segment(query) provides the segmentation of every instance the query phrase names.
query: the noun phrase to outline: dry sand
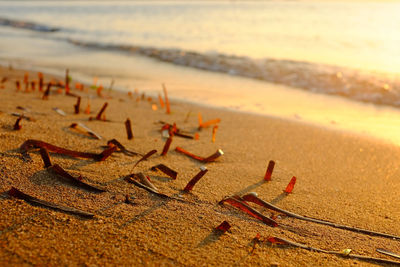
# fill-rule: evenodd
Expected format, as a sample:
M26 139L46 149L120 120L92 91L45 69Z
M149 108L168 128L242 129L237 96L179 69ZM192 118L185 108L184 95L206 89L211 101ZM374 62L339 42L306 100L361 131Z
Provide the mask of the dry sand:
M392 259L376 252L377 247L400 253L400 241L360 234L285 217L278 218L279 227L270 227L227 204L219 206L218 202L226 196L254 191L263 199L292 212L365 229L400 235L400 214L398 206L400 186L399 170L400 150L397 146L343 132L337 132L295 122L210 108L172 101L172 114L168 115L159 106L155 112L148 101L138 101L124 93L104 92L107 98L94 97L91 102L93 117L106 100L109 104L105 114L111 122L88 121L88 114L73 115L74 97L52 93L47 101L41 99L42 92L16 92L15 79L22 80L24 71L1 68L0 77L9 77L0 93L0 189L4 193L14 186L35 197L94 213L94 219L83 219L77 216L32 205L14 198L0 198L0 265L151 265L183 265L190 266L207 265L230 266L235 265L324 266L375 265L371 263L286 246L270 245L265 239L270 236L282 237L313 247L338 251L349 248L355 254ZM131 173L133 165L140 157L130 157L116 152L104 161L77 159L50 153L52 160L76 176L80 173L89 183L106 185L107 193L92 193L65 182L46 170L37 151L30 152L33 162L24 162L19 151L20 145L28 139L42 140L63 147L80 151L101 152L104 144L114 137L129 149L142 153L155 149L160 152L136 166L135 171L147 174L160 192L188 201L166 200L119 179ZM215 144L211 142L212 128L202 129L199 141L175 137L167 156L159 156L166 140L161 137L159 120L177 124L180 128L193 132L198 129L197 112L202 114L204 120L221 118ZM187 182L199 171L200 163L174 151L175 146L180 146L198 155L207 156L221 148L225 153L218 161L206 164L209 171L195 186L191 193L181 192ZM102 136L103 140L96 140L72 131L67 127L74 122L83 123ZM8 113L19 112L17 105L29 108L32 112L26 114L35 118L35 122L22 120L22 129L18 131L12 129L17 118ZM160 162L179 172L177 180L172 180L160 172L153 172L148 169ZM277 161L271 182L262 182L269 159ZM213 229L226 219L232 226L228 233L219 234ZM134 140L127 140L124 123L128 117L132 121ZM288 195L282 193L292 176L297 176L297 181L293 193ZM122 197L127 194L135 196L134 205L124 203ZM54 106L64 110L68 115L63 117L53 111ZM253 239L259 232L262 242L253 248ZM269 217L270 211L250 205ZM82 110L88 104L85 96L82 101ZM31 72L29 77L37 79L37 73ZM77 94L87 95L75 90Z

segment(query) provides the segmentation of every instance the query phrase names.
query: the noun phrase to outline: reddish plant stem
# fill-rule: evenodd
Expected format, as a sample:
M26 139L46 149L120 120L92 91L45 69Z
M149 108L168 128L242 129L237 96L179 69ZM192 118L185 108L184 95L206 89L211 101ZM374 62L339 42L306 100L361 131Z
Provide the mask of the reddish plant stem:
M227 221L223 221L220 225L216 227L216 230L220 231L220 232L224 233L230 229L231 227L231 226Z
M29 157L28 151L34 148L45 148L49 151L54 153L67 155L72 157L81 158L89 158L93 159L97 161L103 161L113 153L117 148L116 146L111 147L106 149L100 154L76 151L63 148L38 140L29 139L22 144L20 148L22 154L25 160L31 160L30 155Z
M161 155L164 156L166 155L169 149L173 139L173 135L170 135L170 136L166 141L162 151Z
M19 130L23 127L20 125L20 123L23 117L21 115L16 121L13 127L14 130Z
M133 135L132 131L131 122L129 118L127 118L127 120L125 122L125 129L126 127L127 136L128 140L129 140L133 139Z
M245 212L251 216L257 219L262 221L266 224L273 227L279 226L277 222L263 215L246 204L238 199L233 197L229 197L221 201L220 204L222 204L226 202L239 209Z
M294 175L291 180L284 191L284 192L288 194L292 193L293 190L296 182L296 178Z
M79 95L77 98L77 102L74 106L74 108L75 114L79 114L80 112L81 97Z
M139 160L137 161L133 167L133 169L141 162L148 159L150 157L154 154L157 153L157 150L152 150L150 151L146 154Z
M40 148L40 154L44 163L45 168L47 168L51 166L52 166L52 165L49 154L46 148Z
M74 177L57 164L54 164L54 165L48 168L48 170L52 170L53 171L63 178L65 180L81 188L92 191L97 192L105 192L106 190L102 188L100 188L96 186L90 185L82 181L82 177L81 176L77 178Z
M105 109L107 108L108 104L106 101L97 115L96 115L95 119L98 120L102 120L102 117L101 119L103 112L104 114Z
M208 170L205 166L201 166L203 167L200 167L200 171L190 180L183 190L186 192L188 192L192 190L194 186L208 171Z
M49 96L50 92L50 91L52 84L50 81L47 85L47 88L44 93L42 97L43 100L47 100Z
M271 179L272 174L275 164L276 163L272 160L270 160L268 165L267 170L265 174L264 179L266 181L270 181Z
M159 170L167 175L173 179L176 179L177 177L178 172L177 174L177 172L171 169L165 165L163 164L159 164L150 168L152 169L150 170L156 171L154 170Z
M86 212L73 208L60 205L50 202L42 200L39 199L24 193L13 186L8 192L9 195L16 198L22 199L31 204L36 205L42 206L56 210L57 210L88 218L93 218L94 214Z

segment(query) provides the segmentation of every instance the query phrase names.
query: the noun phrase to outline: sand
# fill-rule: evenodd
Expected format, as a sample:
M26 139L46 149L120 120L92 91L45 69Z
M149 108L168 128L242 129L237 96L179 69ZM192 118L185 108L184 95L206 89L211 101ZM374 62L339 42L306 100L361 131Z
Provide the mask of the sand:
M256 191L260 198L273 203L279 207L299 214L375 231L400 235L398 200L400 188L399 170L400 148L392 144L344 132L329 130L298 122L242 113L196 105L171 100L171 115L159 106L158 98L138 100L136 95L104 90L103 97L97 97L94 89L87 92L71 91L82 96L82 110L86 108L89 94L94 96L90 103L92 114L73 114L76 98L52 92L48 100L42 100L39 92L16 91L15 80L22 80L25 71L0 68L0 78L9 77L0 93L0 191L6 192L13 186L28 194L44 200L94 213L94 219L89 219L29 204L23 200L9 198L4 192L0 199L0 253L1 265L109 265L190 266L207 265L230 266L234 265L325 266L375 265L368 262L325 254L287 246L271 245L266 238L273 236L285 238L308 246L335 251L350 249L355 254L396 260L376 252L377 247L400 253L400 241L370 236L281 216L277 217L278 227L270 227L228 204L218 204L224 197ZM76 176L82 175L84 181L106 187L106 193L93 193L63 181L53 173L46 170L37 150L30 152L33 162L23 162L19 148L27 139L36 139L73 150L100 153L109 139L118 139L128 149L144 154L153 149L158 149L157 154L142 162L133 170L133 165L141 156L130 157L121 153L114 153L104 161L81 159L50 153L52 161ZM189 194L181 191L203 164L174 151L177 145L198 155L208 156L221 149L226 153L215 162L207 163L208 171ZM166 139L161 137L159 120L172 123L191 133L199 132L199 140L174 137L170 150L166 156L160 155ZM181 200L160 198L122 179L133 172L144 172L161 192ZM198 131L198 111L202 114L203 120L221 118L215 143L211 142L212 126ZM67 128L73 122L81 122L102 136L102 141L88 137ZM22 112L17 106L28 108L32 111L25 114L37 119L33 121L22 120L20 131L12 130L17 118L11 112ZM175 181L162 173L151 171L150 167L163 163L179 173ZM107 101L106 117L110 122L88 120L89 116L94 116ZM270 182L262 182L269 160L275 160L276 165ZM132 122L134 140L127 140L124 123L128 117ZM283 190L293 176L298 178L292 194L284 194ZM228 232L220 234L213 229L226 220L232 226ZM249 204L267 217L271 216L271 211ZM133 204L123 203L126 194L135 198ZM64 118L53 110L55 106L68 113ZM261 242L254 246L253 239L259 232ZM30 79L37 79L37 73L29 72ZM152 110L152 104L158 105L158 110ZM45 83L51 79L45 74Z

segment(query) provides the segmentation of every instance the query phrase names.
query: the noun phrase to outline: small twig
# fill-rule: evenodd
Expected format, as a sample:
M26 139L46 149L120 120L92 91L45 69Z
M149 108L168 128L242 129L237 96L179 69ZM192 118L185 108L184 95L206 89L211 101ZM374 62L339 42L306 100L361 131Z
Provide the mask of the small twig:
M20 116L16 121L13 127L14 130L20 130L22 127L20 124L21 119L22 121L22 116Z
M193 154L187 151L180 147L176 147L175 150L176 151L186 155L196 160L200 161L204 163L215 161L218 158L224 154L224 152L220 149L216 152L210 156L206 158L199 156Z
M45 168L47 168L51 166L52 166L52 164L50 158L50 157L46 148L40 148L40 152L42 159L44 163Z
M266 181L270 181L271 179L272 174L275 164L276 163L272 160L270 160L268 165L267 170L265 174L264 179Z
M379 249L376 249L377 252L390 256L394 257L398 259L400 259L400 255L390 251L383 249L377 248Z
M77 102L74 106L74 108L75 114L79 114L80 112L81 97L79 95L77 98Z
M107 143L108 146L113 145L117 146L120 151L126 155L132 157L138 155L143 156L142 154L126 149L120 142L115 139L111 139L113 140L109 140Z
M157 153L157 150L152 150L150 151L146 154L139 160L135 163L132 169L133 169L141 162L148 159L150 157L154 154Z

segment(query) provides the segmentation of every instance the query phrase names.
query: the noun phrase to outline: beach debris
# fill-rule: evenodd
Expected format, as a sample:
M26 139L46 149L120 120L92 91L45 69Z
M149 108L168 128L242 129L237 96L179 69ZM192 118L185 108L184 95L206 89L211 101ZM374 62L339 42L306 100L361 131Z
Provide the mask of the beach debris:
M162 84L164 95L165 99L166 113L169 114L171 113L170 108L170 103L168 97L167 90L165 84Z
M133 169L141 162L148 159L150 157L156 153L157 153L157 150L151 150L135 163L132 169Z
M81 97L79 95L77 98L77 102L74 106L74 110L75 114L79 114L80 112Z
M140 182L135 180L135 177L138 175L136 174L132 174L125 177L124 180L129 183L132 183L137 186L141 188L146 190L147 191L156 195L163 198L173 198L165 194L161 193L154 189L145 185ZM145 178L146 180L148 179L146 178ZM178 198L177 200L179 200Z
M134 197L127 194L126 193L124 203L132 205L135 205L134 200L135 198Z
M166 141L162 151L161 155L164 156L166 155L172 142L173 138L173 135L171 130L169 138Z
M217 128L218 130L218 125L216 125L213 127L212 134L212 142L215 143Z
M383 249L379 248L375 250L378 252L395 258L400 259L400 255L399 254Z
M25 72L24 76L25 92L28 92L29 90L29 73L27 72Z
M296 182L296 178L297 177L293 176L289 183L284 191L287 195L288 194L292 193L293 190Z
M104 89L102 85L99 85L96 90L97 96L99 97L103 97L102 92L103 88Z
M264 179L266 181L271 181L271 178L273 170L275 165L275 161L271 160L270 160L265 174Z
M11 116L19 117L23 117L21 118L28 120L26 121L30 121L34 122L37 120L33 118L25 115L23 114L18 113L14 112L13 112L9 114L13 115Z
M133 139L133 135L132 131L131 122L129 118L127 118L125 122L125 126L127 134L127 136L128 140L129 140Z
M98 134L96 133L92 130L83 124L78 122L79 123L72 123L69 127L72 129L74 129L79 132L94 138L99 140L103 138Z
M134 174L134 178L137 178L141 184L142 184L158 192L158 191L157 187L155 187L148 176L145 176L142 172L138 172L140 173Z
M163 100L160 93L159 95L158 93L158 97L160 104L161 108L164 108L165 105Z
M90 114L91 112L90 99L89 97L87 106L84 112L86 114Z
M173 179L176 179L178 173L170 168L163 164L159 164L152 167L151 166L151 170L154 171L158 170L162 172L167 175Z
M77 158L88 158L93 159L97 161L103 161L111 155L117 148L116 146L109 147L99 154L86 152L82 152L66 149L38 140L29 139L21 145L20 150L24 160L31 161L31 157L29 156L28 151L34 148L45 148L49 151L54 153L66 155Z
M42 200L24 193L18 189L14 187L13 187L6 193L11 196L20 199L24 200L30 204L42 206L56 210L68 213L80 216L87 218L93 218L94 214L83 211L70 207L68 207L60 205L50 202Z
M54 110L54 111L58 113L58 114L62 116L66 116L67 114L62 110L56 107L52 109Z
M18 118L17 119L13 127L14 130L19 130L23 127L20 125L20 121L21 121L23 117L21 116Z
M47 88L44 93L42 97L42 100L48 100L52 84L50 81L47 85Z
M70 76L69 75L69 69L66 69L65 78L65 94L68 95L70 94L70 88L69 84L71 80Z
M206 163L215 161L218 158L223 155L224 155L224 152L220 149L210 156L205 158L200 156L195 155L187 151L180 147L176 147L175 150L176 151L201 162Z
M257 211L246 204L245 202L241 201L241 198L237 196L233 196L235 197L229 197L222 200L218 203L221 204L228 203L233 206L243 211L249 215L261 221L270 226L274 227L278 226L278 223L274 220L267 217Z
M36 89L36 81L31 81L31 87L32 91L35 91Z
M128 156L131 156L142 155L136 152L132 151L131 151L125 148L120 142L115 139L112 139L107 142L107 146L114 145L123 153Z
M74 177L57 164L55 164L47 168L47 170L51 170L53 171L60 176L65 180L73 184L78 187L91 191L96 192L106 192L106 190L102 188L92 185L86 183L82 181L82 175L77 178Z
M242 196L243 201L252 202L261 206L267 209L275 211L290 217L306 221L325 225L354 232L360 233L372 236L378 236L387 238L400 240L400 236L397 236L389 234L378 232L368 230L349 226L339 224L328 221L317 219L312 217L299 215L289 211L280 208L270 203L258 198L257 193L253 192Z
M198 115L198 119L199 125L198 129L201 130L203 128L205 128L211 126L211 125L220 123L221 119L217 118L218 119L214 119L204 122L203 121L201 113L199 111Z
M103 114L108 105L108 104L109 103L105 102L102 107L98 113L95 118L91 117L90 116L89 120L94 120L105 121L105 116Z
M153 103L152 106L151 106L153 111L157 111L158 109L157 105Z
M194 186L208 171L208 170L205 166L201 166L200 169L200 170L188 183L183 190L186 192L188 192L192 190Z
M17 91L20 91L21 89L20 81L16 81L16 87Z
M220 233L225 233L227 231L231 228L231 226L227 221L223 221L222 223L215 228L216 230L222 232Z
M38 75L39 83L38 85L39 89L38 87L39 92L42 92L43 91L44 79L43 73L39 72L38 71Z
M161 129L162 136L166 138L169 138L170 134L171 131L172 133L172 134L183 138L190 139L194 139L194 136L178 128L177 129L176 123L173 124L167 123L163 121L159 121L159 123L163 124L162 128Z
M44 167L47 168L51 166L52 166L52 165L49 154L46 148L40 148L40 154L44 163Z
M323 249L313 247L302 244L286 239L278 237L268 237L266 240L272 244L288 246L293 246L299 248L300 248L314 252L336 255L340 257L348 258L366 261L385 264L400 265L400 262L380 258L372 257L361 255L353 254L351 253L351 249L345 249L341 251L331 251Z

